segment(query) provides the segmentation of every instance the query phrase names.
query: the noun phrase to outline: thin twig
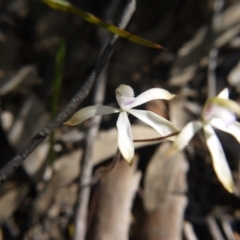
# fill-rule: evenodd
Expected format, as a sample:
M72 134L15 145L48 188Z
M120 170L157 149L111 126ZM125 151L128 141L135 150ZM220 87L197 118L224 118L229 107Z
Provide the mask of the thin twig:
M186 222L186 220L183 225L183 233L186 239L187 240L198 240L198 239L194 231L192 224L190 222Z
M90 187L94 185L101 179L104 174L110 171L115 167L119 160L121 156L121 151L120 153L119 147L115 155L113 160L109 166L105 166L97 169L97 170L94 174L94 175L91 180L91 181L83 185L80 185L81 188L88 187ZM179 131L172 133L168 135L162 137L147 139L136 139L132 141L136 143L141 142L158 142L169 138L170 137L178 135L181 132Z
M85 148L84 154L80 162L81 168L79 180L79 190L77 204L75 219L75 226L74 239L76 240L81 239L85 239L86 231L87 228L88 206L90 194L90 187L95 184L100 180L101 176L100 174L96 174L93 178L92 173L93 166L92 159L93 145L97 136L99 129L100 124L102 117L98 116L90 120L90 126L86 132L85 145L84 150ZM93 104L102 104L104 100L107 78L107 72L108 64L106 64L98 78L97 77L94 91L94 95ZM109 37L109 34L104 34L102 38L101 37L101 42L103 46L106 44L107 37Z
M109 166L105 167L98 168L96 172L95 172L93 177L89 183L82 185L80 185L81 188L88 187L90 187L94 185L101 179L104 174L112 170L116 165L121 156L121 151L120 153L119 147L115 155L113 160ZM181 132L179 131L172 133L168 135L162 137L147 139L136 139L132 141L136 143L141 142L158 142L169 138L170 137L178 135Z
M89 77L87 79L82 87L73 97L68 104L57 116L35 135L31 141L14 157L2 168L0 170L0 184L6 180L22 163L51 133L64 122L70 118L82 102L88 95L96 79L102 70L111 54L112 53L117 40L119 37L116 35L114 35L109 42L102 53ZM124 14L124 19L130 13L128 12Z
M215 71L216 71L217 63L218 53L218 49L216 47L212 47L209 53L209 57L208 72L208 98L212 98L212 97L216 96L216 85L217 79Z
M213 44L209 52L208 69L208 98L210 98L216 96L217 79L216 74L217 63L218 55L218 48L215 46ZM216 35L216 33L221 25L221 19L222 11L224 4L224 0L214 0L213 3L213 16L211 26L211 39L213 43L214 41L214 39Z
M92 187L93 186L99 182L104 175L114 169L119 161L121 157L121 153L119 149L119 147L115 155L113 160L109 165L98 168L94 174L90 182L84 185L81 185L80 188Z
M81 168L79 182L79 191L77 204L77 208L75 218L75 228L74 239L77 240L81 239L85 239L88 209L88 205L90 193L90 188L85 186L89 185L92 180L92 170L93 166L92 159L93 145L97 136L99 130L99 126L101 121L101 116L98 116L90 120L91 122L86 134L84 152L83 156L80 162ZM101 104L104 100L106 84L106 67L105 67L96 81L95 87L94 100L93 99L94 104Z
M220 219L221 225L224 233L225 233L227 240L233 240L235 239L233 229L232 229L230 217L227 215L223 215Z
M136 143L141 142L155 142L164 140L170 137L178 135L180 132L181 131L177 131L177 132L172 133L168 135L162 137L147 139L138 139L132 141Z
M211 235L212 239L217 240L224 240L223 234L222 233L217 224L216 219L211 216L208 216L206 220L207 222L208 227Z
M95 172L93 177L89 183L82 185L80 185L81 188L88 187L90 187L94 185L101 179L104 174L110 171L115 167L121 156L121 151L120 153L119 147L115 155L113 160L109 166L98 168L96 172ZM172 133L168 135L162 137L147 139L136 139L132 141L136 143L141 142L158 142L169 138L170 137L178 135L181 132L179 131Z
M91 120L90 127L87 132L85 145L85 149L81 163L81 170L79 182L79 186L84 186L91 181L92 169L92 158L93 144L98 132L99 126L102 117L97 117ZM85 240L86 230L88 209L88 205L90 193L90 188L80 187L78 203L76 216L75 221L75 229L74 240ZM98 104L103 102L104 95L105 91L106 79L105 73L98 79L95 90L96 89L95 93L94 102ZM135 0L130 0L126 7L119 25L119 28L125 28L131 17L135 9Z

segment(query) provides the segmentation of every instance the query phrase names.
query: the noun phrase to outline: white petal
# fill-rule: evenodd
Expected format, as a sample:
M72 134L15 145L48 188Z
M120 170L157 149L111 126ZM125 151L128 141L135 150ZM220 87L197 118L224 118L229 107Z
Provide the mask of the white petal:
M227 130L226 125L222 119L218 118L214 118L210 120L209 123L210 125L222 131L227 132Z
M199 121L191 121L193 122L189 122L181 131L177 136L171 148L172 149L180 150L184 149L192 138L196 133L197 132L203 127L203 123Z
M152 88L154 89L150 89L144 92L135 98L134 102L128 105L129 108L132 108L147 102L153 100L158 99L162 99L169 100L175 97L176 96L163 89L159 88Z
M204 130L206 141L206 143L209 149L212 159L215 172L219 180L223 185L225 189L232 193L233 193L234 189L234 185L230 169L228 164L223 150L221 144L216 135L212 127L209 124L204 126Z
M174 132L178 131L178 130L171 122L160 116L150 111L141 110L129 109L128 112L136 117L146 123L152 127L163 136L167 135ZM172 138L168 139L171 140L171 139Z
M234 123L230 125L227 129L227 132L235 137L238 142L240 143L240 123L236 121Z
M222 90L217 96L219 98L228 99L229 97L229 90L226 88Z
M86 120L95 116L102 115L111 114L120 112L120 109L114 108L108 106L98 105L93 105L95 106L90 106L82 109L76 112L68 121L63 124L66 124L72 126L78 125L79 124Z
M132 136L130 123L126 112L121 112L119 115L118 122L117 120L118 138L118 145L121 153L126 161L131 165L133 160L134 154L134 148Z
M235 121L235 122L228 126L225 125L224 122L219 119L212 119L210 123L212 126L220 130L228 133L235 137L238 142L240 143L240 123Z

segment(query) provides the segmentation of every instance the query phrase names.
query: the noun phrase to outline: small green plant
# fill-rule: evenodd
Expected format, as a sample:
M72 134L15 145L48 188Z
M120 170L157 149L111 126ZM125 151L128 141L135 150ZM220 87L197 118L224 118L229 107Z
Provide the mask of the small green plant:
M60 94L61 90L63 75L63 70L65 55L66 50L65 48L65 44L64 40L61 40L57 49L57 51L55 59L55 68L54 79L52 87L52 92L51 111L51 119L53 119L56 115L58 111L59 101ZM49 162L52 164L55 158L55 152L53 148L54 144L54 132L52 132L50 136L50 141L49 158Z

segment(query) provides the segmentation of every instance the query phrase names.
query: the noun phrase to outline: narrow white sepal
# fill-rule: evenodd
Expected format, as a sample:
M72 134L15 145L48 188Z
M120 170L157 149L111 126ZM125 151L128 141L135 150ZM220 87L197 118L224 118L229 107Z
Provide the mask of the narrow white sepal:
M128 105L129 108L131 108L135 107L152 100L161 99L169 100L175 97L176 96L167 91L163 89L159 88L153 88L144 92L135 98L134 102Z
M118 122L117 120L118 138L118 145L121 153L125 160L131 165L134 157L134 149L133 140L132 136L130 123L126 112L121 112L119 115Z
M102 105L93 105L95 106L90 106L82 109L76 112L68 121L63 124L66 124L72 126L78 125L79 124L86 120L95 116L111 114L120 112L122 110L115 108L111 107Z
M129 109L128 112L133 115L139 119L152 127L163 136L170 134L174 132L178 131L178 130L171 122L160 116L152 112L144 110ZM173 137L171 138L168 139L171 140L175 138Z
M213 163L213 167L218 178L226 190L227 190L231 193L233 193L234 189L234 185L230 169L228 164L223 150L221 144L212 127L208 124L204 126L204 131L207 145L211 155Z
M235 137L235 138L240 144L240 123L236 121L231 124L228 126L227 127L221 119L217 119L215 118L211 120L210 125L211 125L216 128L220 130L228 133Z
M184 149L192 138L196 133L197 132L203 127L203 123L200 121L191 121L193 122L189 122L181 131L177 136L171 148L172 149L180 150Z
M229 126L228 125L227 131L228 133L234 136L239 143L240 143L240 123L236 121L233 123Z
M229 92L228 88L226 88L222 90L217 96L218 98L229 99Z

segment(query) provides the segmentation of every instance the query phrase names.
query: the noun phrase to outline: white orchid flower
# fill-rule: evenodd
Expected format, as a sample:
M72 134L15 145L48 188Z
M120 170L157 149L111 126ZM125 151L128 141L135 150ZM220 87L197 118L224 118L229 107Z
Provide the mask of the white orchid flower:
M120 85L116 90L116 97L120 108L115 108L107 106L100 105L90 106L82 109L75 113L70 120L68 120L65 124L69 125L74 126L81 123L87 119L96 116L116 113L120 113L117 121L118 137L118 143L121 153L128 163L132 164L133 159L134 155L134 150L133 139L130 124L128 117L128 113L131 114L149 125L162 135L167 135L173 132L178 131L176 127L170 122L164 118L150 111L132 109L132 108L152 100L158 99L162 99L169 100L176 96L163 89L157 88L150 89L144 92L137 97L134 97L134 91L130 86L126 85Z
M208 100L203 108L202 119L198 121L193 121L187 124L176 138L172 146L170 151L181 150L184 148L195 134L198 131L203 128L204 133L207 145L211 155L214 169L219 180L228 191L232 193L234 190L234 185L230 169L227 162L223 149L219 140L213 128L214 127L230 134L234 136L239 143L240 141L240 124L236 120L235 114L240 115L240 106L233 101L228 99L229 94L228 89L224 89L217 97L212 98Z

